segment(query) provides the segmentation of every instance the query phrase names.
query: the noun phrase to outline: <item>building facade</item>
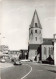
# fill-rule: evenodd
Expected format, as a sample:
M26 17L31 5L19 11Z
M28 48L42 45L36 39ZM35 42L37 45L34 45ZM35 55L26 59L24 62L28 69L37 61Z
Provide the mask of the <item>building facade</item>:
M29 55L28 55L30 60L31 60L35 61L33 60L38 61L36 62L43 61L49 59L49 58L53 60L54 59L53 50L54 46L53 48L53 39L45 38L42 37L42 28L38 15L36 10L35 10L31 23L29 29L29 46L28 44Z
M5 45L0 45L0 51L4 53L4 54L8 53L9 47Z

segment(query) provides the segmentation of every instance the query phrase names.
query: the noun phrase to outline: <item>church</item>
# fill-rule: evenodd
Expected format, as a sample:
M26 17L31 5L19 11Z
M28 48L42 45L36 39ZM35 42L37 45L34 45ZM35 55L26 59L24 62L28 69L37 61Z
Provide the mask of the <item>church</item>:
M43 38L42 35L42 29L43 29L40 22L38 15L36 10L35 9L34 14L29 28L29 39L28 50L29 54L28 52L28 57L30 60L40 62L41 60L41 62L49 60L50 61L54 61L54 47L53 43L54 45L53 41L53 37L52 39L50 38Z

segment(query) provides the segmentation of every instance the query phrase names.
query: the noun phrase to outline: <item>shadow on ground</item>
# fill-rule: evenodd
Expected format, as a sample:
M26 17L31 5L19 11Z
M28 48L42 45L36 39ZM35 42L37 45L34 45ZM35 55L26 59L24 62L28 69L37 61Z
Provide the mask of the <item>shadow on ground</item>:
M56 71L54 70L48 70L48 71L56 73Z

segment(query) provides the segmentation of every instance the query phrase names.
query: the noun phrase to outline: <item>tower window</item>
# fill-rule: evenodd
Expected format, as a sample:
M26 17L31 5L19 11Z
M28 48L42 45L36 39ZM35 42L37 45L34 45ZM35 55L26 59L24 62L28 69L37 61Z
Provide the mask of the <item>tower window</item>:
M33 32L33 30L31 30L31 35Z
M37 23L35 23L35 27L37 27Z
M37 33L37 30L35 30L35 33Z
M37 42L37 37L35 37L35 38Z

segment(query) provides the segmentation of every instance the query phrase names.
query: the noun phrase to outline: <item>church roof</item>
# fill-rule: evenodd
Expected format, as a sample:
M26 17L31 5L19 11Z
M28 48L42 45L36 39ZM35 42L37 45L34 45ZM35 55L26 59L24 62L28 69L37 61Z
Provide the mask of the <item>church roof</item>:
M35 9L34 13L30 26L30 28L34 27L34 24L37 23L37 28L41 28L42 29L39 18L36 10Z
M53 45L53 39L51 38L43 38L43 45Z

